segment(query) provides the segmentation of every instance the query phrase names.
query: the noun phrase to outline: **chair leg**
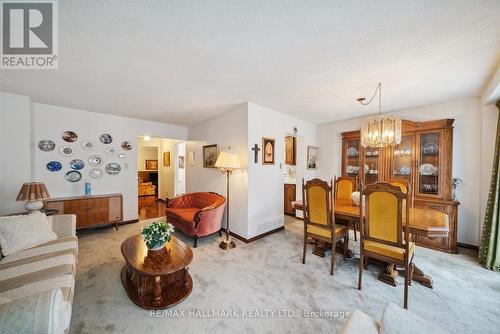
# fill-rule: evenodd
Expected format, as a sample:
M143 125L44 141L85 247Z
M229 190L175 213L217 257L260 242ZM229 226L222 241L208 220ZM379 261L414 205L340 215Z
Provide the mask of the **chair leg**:
M363 254L360 254L359 266L358 283L358 290L361 290L362 284L362 280L363 264L363 260L364 258Z
M357 241L356 225L356 224L354 221L353 225L354 237L355 241Z
M219 236L222 236L222 229L223 228L219 229Z
M344 260L346 260L347 256L348 245L349 237L349 229L347 229L345 234L344 237Z
M305 264L306 255L307 249L307 235L305 232L304 237L304 241L303 252L303 256L302 263Z
M408 309L408 292L409 280L411 267L408 263L405 269L405 278L404 297L404 308L407 309Z
M193 248L197 248L197 243L199 235L198 237L198 235L194 235L193 238L194 242L193 244Z
M335 265L335 257L336 243L334 238L332 241L331 250L332 254L331 265L331 275L334 275Z

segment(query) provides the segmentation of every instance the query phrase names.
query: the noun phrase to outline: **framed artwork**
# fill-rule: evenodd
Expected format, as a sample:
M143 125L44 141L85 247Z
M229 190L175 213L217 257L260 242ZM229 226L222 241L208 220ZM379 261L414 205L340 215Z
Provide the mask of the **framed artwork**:
M317 169L318 149L318 147L312 146L308 146L307 151L307 169Z
M148 170L158 170L158 160L145 160L145 169Z
M209 145L203 146L203 167L208 168L215 168L215 164L218 156L218 148L217 144L213 144L215 145Z
M272 165L270 164L275 164L275 140L276 139L263 137L262 140L263 140L262 147L262 152L263 156L262 160L262 164L267 165L265 164Z
M183 156L179 156L178 166L180 169L184 169L185 159L185 157Z
M169 152L164 152L163 155L163 165L168 167L169 165L170 167L170 152L168 151Z

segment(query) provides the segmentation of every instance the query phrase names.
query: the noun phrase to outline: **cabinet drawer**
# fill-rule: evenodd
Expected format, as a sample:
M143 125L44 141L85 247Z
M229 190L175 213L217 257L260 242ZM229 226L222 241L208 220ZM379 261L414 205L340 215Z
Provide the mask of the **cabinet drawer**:
M447 205L443 204L435 203L416 202L415 205L415 207L425 209L443 212L447 213Z

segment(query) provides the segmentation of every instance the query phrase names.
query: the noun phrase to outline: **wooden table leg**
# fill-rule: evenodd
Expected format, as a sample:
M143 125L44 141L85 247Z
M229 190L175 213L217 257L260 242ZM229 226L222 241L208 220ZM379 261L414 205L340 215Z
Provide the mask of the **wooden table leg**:
M414 264L413 277L413 281L415 281L419 282L423 285L427 287L432 289L433 287L433 282L431 277L427 275L420 269L415 265Z
M316 240L315 243L315 249L313 250L313 254L318 256L321 257L325 257L325 252L331 248L331 244L320 240ZM342 254L344 249L344 244L343 240L339 240L336 245L336 252ZM348 249L346 254L347 258L352 258L353 254L351 250L349 249Z
M383 282L391 285L395 287L397 286L397 281L396 279L398 275L398 271L396 269L394 264L390 263L388 263L385 268L379 275L378 279Z
M153 296L154 296L153 301L153 306L160 306L162 303L161 286L160 281L161 283L161 278L160 276L156 276L154 279Z

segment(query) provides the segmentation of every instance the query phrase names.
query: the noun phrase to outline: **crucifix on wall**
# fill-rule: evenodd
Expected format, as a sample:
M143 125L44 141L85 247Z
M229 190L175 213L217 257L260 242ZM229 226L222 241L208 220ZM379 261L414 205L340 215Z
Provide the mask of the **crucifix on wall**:
M258 163L258 159L260 148L259 149L258 144L254 144L254 147L252 149L254 152L254 162L257 163Z

